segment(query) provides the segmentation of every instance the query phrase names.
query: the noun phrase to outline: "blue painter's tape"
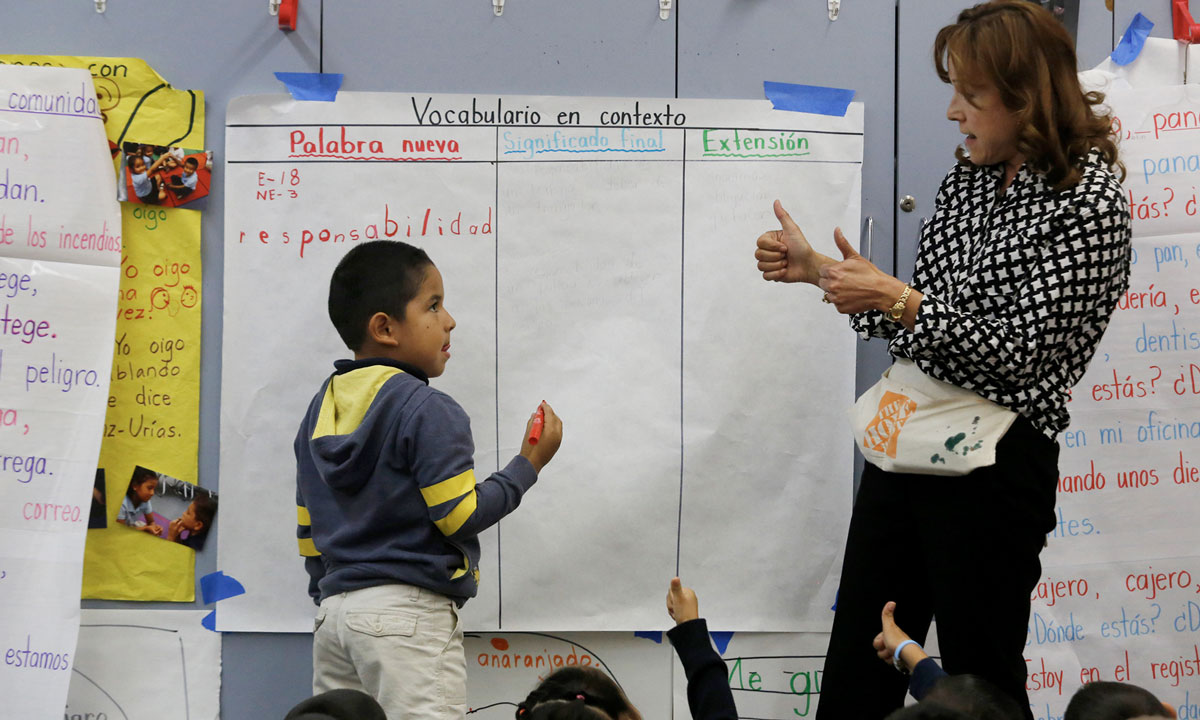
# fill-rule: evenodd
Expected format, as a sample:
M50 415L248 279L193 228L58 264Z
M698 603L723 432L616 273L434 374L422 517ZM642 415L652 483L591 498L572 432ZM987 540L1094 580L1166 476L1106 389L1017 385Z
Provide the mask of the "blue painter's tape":
M214 609L201 620L202 626L210 631L217 632L215 628L216 610Z
M818 86L764 81L764 92L767 99L771 101L775 109L835 116L845 116L848 106L855 94L855 90Z
M200 578L203 603L210 604L225 599L246 593L244 586L234 578L227 576L221 571L216 571Z
M275 75L286 87L295 100L316 101L334 101L342 84L344 75L339 73L310 73L274 72Z
M661 645L663 633L660 631L635 631L633 635L637 638L641 638L650 640Z
M1126 66L1139 56L1154 24L1139 11L1134 17L1124 33L1117 46L1110 55L1111 59L1118 65Z
M724 655L732 638L734 633L730 631L723 631L721 632L710 632L710 635L717 650L720 655Z

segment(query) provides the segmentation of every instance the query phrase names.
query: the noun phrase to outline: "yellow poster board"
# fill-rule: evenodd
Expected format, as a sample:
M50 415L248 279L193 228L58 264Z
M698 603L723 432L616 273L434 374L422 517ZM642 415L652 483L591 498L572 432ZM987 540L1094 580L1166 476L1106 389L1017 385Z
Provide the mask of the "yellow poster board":
M107 528L88 530L81 596L100 599L191 602L194 598L194 550L117 524L115 519L136 465L195 484L197 475L201 308L201 224L199 211L125 203L123 207L123 248L112 379L99 465L104 469ZM171 87L144 61L132 58L0 55L0 63L85 68L91 71L111 148L115 154L123 141L205 149L203 94Z

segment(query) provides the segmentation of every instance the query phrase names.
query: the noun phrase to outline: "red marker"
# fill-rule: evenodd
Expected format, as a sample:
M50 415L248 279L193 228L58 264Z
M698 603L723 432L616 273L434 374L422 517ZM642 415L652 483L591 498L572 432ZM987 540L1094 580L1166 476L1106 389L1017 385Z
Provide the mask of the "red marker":
M536 445L539 441L543 428L545 415L543 406L540 404L533 419L528 439L529 445Z

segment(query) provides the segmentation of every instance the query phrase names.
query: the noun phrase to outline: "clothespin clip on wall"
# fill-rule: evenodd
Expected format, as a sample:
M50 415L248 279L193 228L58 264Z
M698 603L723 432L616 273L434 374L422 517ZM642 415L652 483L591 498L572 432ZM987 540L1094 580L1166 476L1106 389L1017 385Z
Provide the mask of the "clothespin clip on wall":
M1188 7L1188 0L1172 0L1173 35L1175 39L1186 44L1183 83L1189 82L1187 77L1191 44L1200 42L1200 24L1193 20Z
M670 18L670 14L672 7L672 0L659 0L659 14L660 20L666 21Z
M1172 0L1173 35L1176 40L1186 43L1200 43L1200 24L1194 21L1190 13L1187 0Z
M839 18L841 0L827 0L828 17L830 21L835 21Z
M269 0L269 13L278 16L278 27L282 30L295 30L298 16L298 0Z
M504 0L493 0L493 10L494 16L502 16L504 8Z
M106 0L94 0L95 11L98 13L104 13L106 9Z

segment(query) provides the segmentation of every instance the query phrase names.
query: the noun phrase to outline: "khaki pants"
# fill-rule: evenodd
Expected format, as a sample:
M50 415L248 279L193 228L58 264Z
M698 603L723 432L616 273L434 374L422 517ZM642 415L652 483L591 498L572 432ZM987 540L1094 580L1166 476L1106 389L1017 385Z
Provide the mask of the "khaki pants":
M387 584L327 597L321 604L315 621L313 651L313 693L317 694L337 688L359 689L377 698L391 720L423 719L448 720L466 717L466 670L461 626L454 601L430 590L403 584Z

